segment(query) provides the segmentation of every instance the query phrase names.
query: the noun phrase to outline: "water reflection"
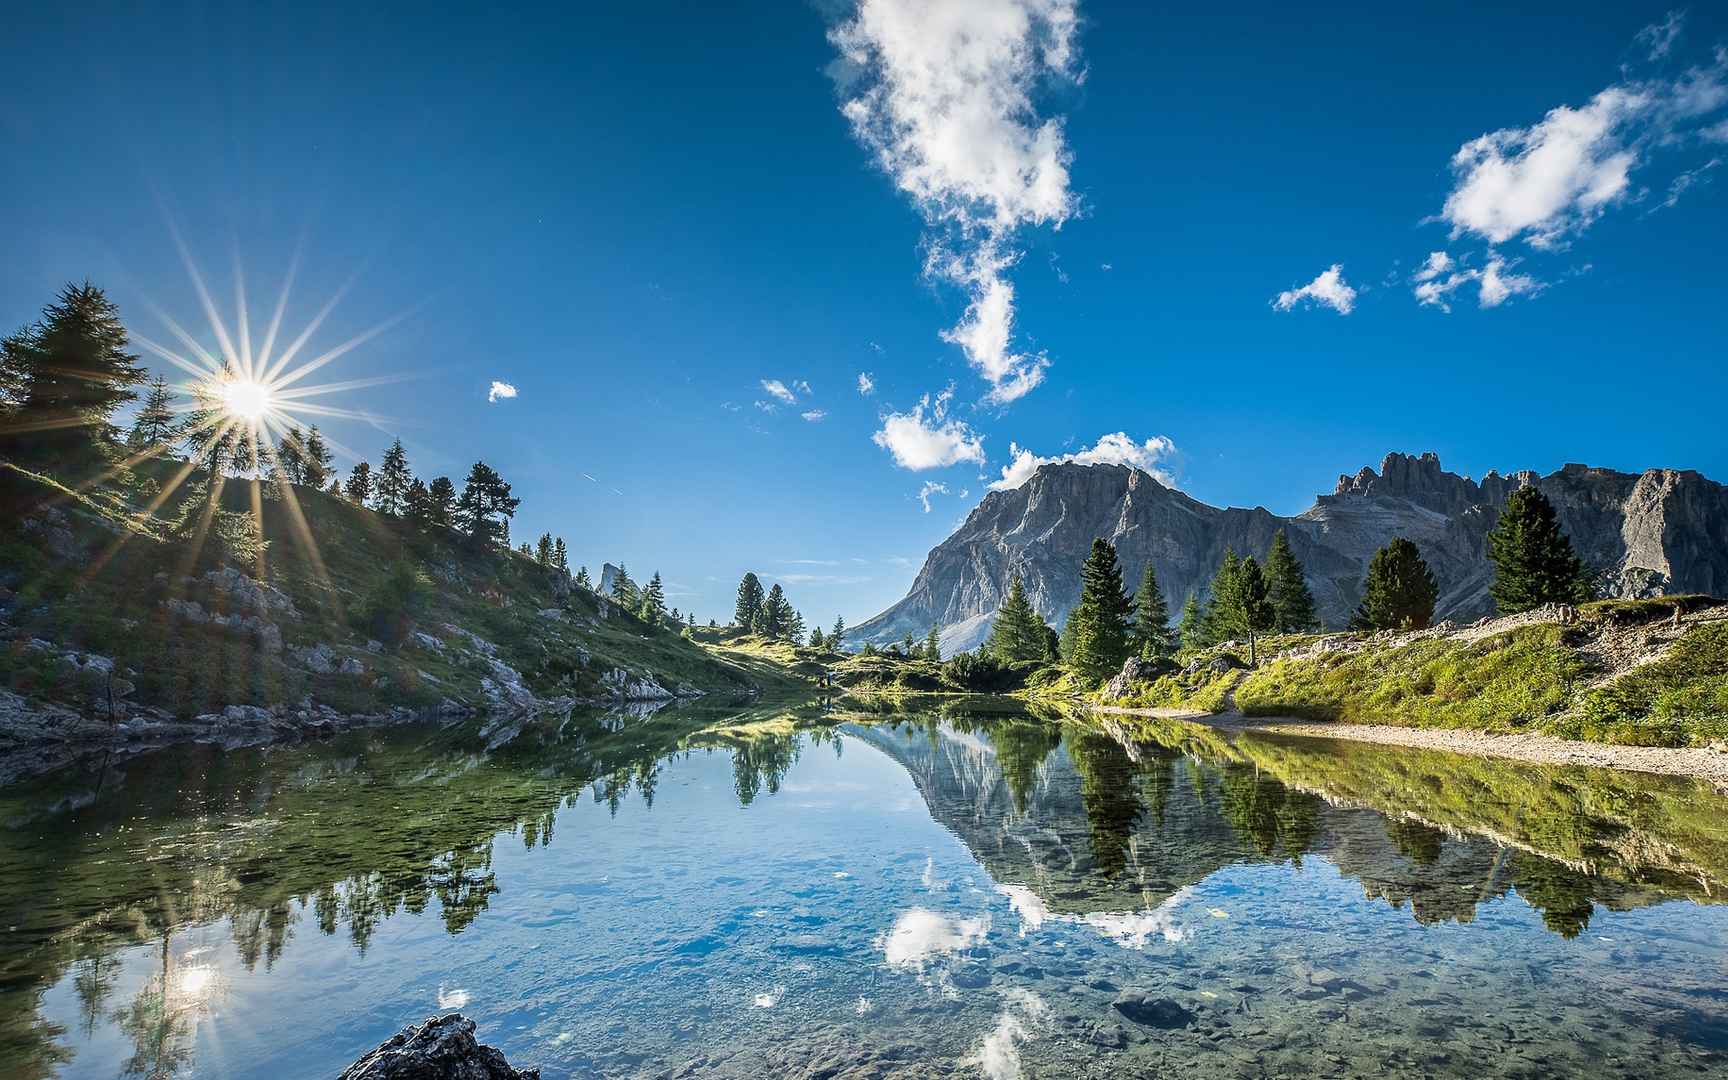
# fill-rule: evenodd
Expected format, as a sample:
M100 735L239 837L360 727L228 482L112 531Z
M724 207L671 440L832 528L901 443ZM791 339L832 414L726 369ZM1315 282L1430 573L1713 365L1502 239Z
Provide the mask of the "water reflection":
M1516 898L1560 941L1579 940L1600 910L1631 911L1673 900L1716 904L1728 872L1728 801L1702 785L1666 778L1254 735L1226 739L1205 727L958 710L864 713L812 706L729 712L679 708L649 715L546 718L499 727L355 733L322 745L231 750L187 747L90 762L0 791L0 925L8 928L0 972L0 1061L7 1075L48 1076L76 1064L79 1049L119 1035L125 1075L164 1077L211 1069L194 1059L199 1026L228 991L213 949L230 949L241 972L268 975L311 938L342 940L363 960L392 918L435 916L443 936L463 936L513 887L505 849L570 858L609 842L592 817L570 817L580 801L640 823L604 865L631 879L696 871L727 887L725 856L689 866L653 853L656 796L715 756L728 763L734 813L816 797L792 783L818 753L831 762L862 745L896 763L918 795L918 813L958 838L981 875L918 853L914 868L881 872L927 898L884 913L825 899L837 890L882 888L833 860L847 845L842 836L803 837L779 858L819 881L792 889L793 906L717 911L708 929L665 945L691 973L748 962L750 972L791 957L787 977L831 984L845 1014L872 1025L887 993L847 942L946 1001L992 993L992 1020L964 1060L987 1072L1017 1067L1050 1019L1048 961L1002 960L1004 933L1037 946L1053 932L1086 934L1125 955L1182 948L1206 920L1270 942L1288 929L1287 896L1320 889L1306 864L1322 860L1363 897L1422 925L1472 925L1486 907ZM541 884L550 911L588 895L602 913L630 903L711 904L712 896L642 882L629 895L562 875ZM809 998L796 982L758 978L740 999L757 1012L796 1015ZM871 791L854 791L858 828L882 832L903 809L871 806ZM766 855L788 826L765 818L737 841ZM429 1006L466 1008L467 980L428 988ZM1279 869L1277 905L1242 884L1253 868ZM623 957L581 969L590 980L634 978ZM1291 999L1304 1003L1309 988L1347 977L1310 971ZM635 1016L610 1029L615 1043L642 1025ZM1082 1038L1118 1050L1114 1028ZM409 955L394 933L386 957Z

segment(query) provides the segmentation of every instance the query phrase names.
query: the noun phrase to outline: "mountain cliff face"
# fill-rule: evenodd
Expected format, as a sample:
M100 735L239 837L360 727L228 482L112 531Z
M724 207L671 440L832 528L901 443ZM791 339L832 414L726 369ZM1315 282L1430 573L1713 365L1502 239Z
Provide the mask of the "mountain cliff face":
M1379 467L1340 477L1335 490L1296 517L1281 517L1263 509L1215 508L1161 484L1147 473L1117 465L1044 464L1022 487L989 493L954 534L931 551L905 599L852 631L849 641L886 643L940 626L945 652L970 648L984 639L1013 574L1020 573L1032 604L1056 626L1078 600L1078 571L1095 536L1115 543L1131 588L1151 561L1174 615L1190 592L1202 592L1227 548L1263 559L1274 532L1283 527L1305 569L1326 627L1342 628L1360 599L1360 583L1372 552L1398 535L1414 540L1442 587L1436 617L1467 621L1492 612L1485 539L1509 493L1533 483L1553 502L1578 553L1601 577L1605 594L1629 597L1675 592L1728 593L1728 489L1695 472L1658 469L1636 475L1572 464L1544 477L1527 471L1503 476L1492 471L1478 481L1442 470L1438 456L1393 453Z

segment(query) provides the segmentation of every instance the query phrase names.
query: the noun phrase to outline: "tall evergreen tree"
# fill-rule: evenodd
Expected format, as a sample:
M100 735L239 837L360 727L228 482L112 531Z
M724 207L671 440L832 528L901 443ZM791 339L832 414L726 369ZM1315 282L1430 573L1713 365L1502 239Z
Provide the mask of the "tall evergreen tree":
M316 425L311 425L306 434L304 444L304 482L307 486L321 490L325 489L334 481L333 456Z
M842 617L837 616L826 642L830 650L837 652L841 649L847 628Z
M1295 556L1284 531L1280 529L1275 533L1267 556L1266 573L1269 600L1274 612L1275 630L1286 633L1310 632L1318 626L1315 603L1306 581L1303 568Z
M999 608L984 650L1002 662L1011 663L1044 659L1046 651L1046 626L1026 597L1022 577L1017 573L1011 576L1007 597Z
M6 413L21 406L28 388L26 349L30 341L33 328L26 327L0 340L0 433L7 420Z
M400 515L405 511L408 491L414 479L408 465L405 451L399 439L395 439L383 456L375 484L375 507L379 512L394 516Z
M1125 594L1115 548L1101 537L1093 541L1091 551L1081 570L1081 595L1073 617L1073 640L1068 662L1087 685L1094 685L1118 671L1128 655L1128 629L1131 612L1130 600Z
M1216 644L1228 639L1231 633L1224 624L1225 619L1218 598L1232 595L1235 589L1235 578L1238 572L1241 560L1231 547L1227 546L1219 566L1207 588L1205 601L1202 606L1204 622L1204 636L1210 644Z
M744 631L753 631L761 615L764 598L764 591L759 579L753 572L747 572L742 578L737 590L734 622Z
M1415 545L1401 536L1378 550L1371 559L1363 585L1363 598L1351 624L1353 629L1370 631L1424 629L1431 623L1438 590L1436 581Z
M826 639L820 627L820 625L811 629L809 640L809 646L813 649L820 651L826 647Z
M277 475L281 480L290 484L304 484L306 480L306 471L305 436L297 426L291 426L280 438L274 452L274 458Z
M575 584L584 589L592 590L592 582L585 565L579 567L575 580Z
M550 567L552 563L553 547L552 538L549 533L543 533L539 539L533 552L536 562L543 566Z
M1148 561L1133 600L1133 625L1130 642L1130 651L1144 659L1167 657L1171 650L1167 603L1157 580L1154 566Z
M627 610L636 611L640 606L640 598L639 591L624 565L620 564L613 578L611 593L612 599Z
M923 658L931 662L942 662L939 628L933 623L924 642Z
M424 529L431 525L432 497L426 484L416 477L410 484L403 501L404 505L403 513L404 519L417 528Z
M1205 648L1213 643L1207 632L1209 622L1196 592L1190 592L1185 600L1178 627L1178 636L1183 649L1190 652Z
M370 464L361 460L352 467L345 488L346 497L357 506L365 506L371 498L373 483Z
M454 485L448 477L441 476L434 479L428 486L427 523L434 528L445 529L455 526L458 500Z
M22 386L22 400L9 413L0 436L0 453L17 458L32 458L68 464L88 464L101 460L112 437L110 418L116 409L137 396L133 388L147 377L135 354L128 352L128 336L117 309L101 289L87 282L66 285L35 325L7 339L5 350L13 382Z
M660 574L656 571L643 591L638 612L639 617L651 625L658 627L664 622L667 614L664 589Z
M194 390L194 403L181 430L181 438L192 461L204 468L211 482L210 492L214 493L216 479L225 473L237 468L241 451L241 430L226 414L221 386L235 377L232 368L224 367L222 375L198 383Z
M762 605L760 614L755 624L755 629L758 634L770 639L779 639L785 636L789 622L790 606L780 585L776 583L770 589Z
M1553 506L1537 487L1525 485L1512 493L1487 539L1488 553L1496 568L1490 592L1500 615L1517 614L1549 603L1572 604L1590 599L1594 593L1589 574L1561 527Z
M1268 587L1262 571L1254 558L1248 556L1239 562L1224 583L1223 591L1212 599L1212 613L1217 631L1229 638L1246 638L1249 646L1248 664L1253 667L1257 660L1257 635L1274 628L1276 615L1268 599Z
M551 564L553 568L568 575L568 551L563 537L557 537L553 546Z
M511 485L486 463L477 461L471 469L456 508L457 521L471 542L480 547L496 543L508 545L508 525L521 501L511 494Z
M801 645L805 642L806 624L801 614L793 609L789 618L787 634L787 638L793 645Z
M177 441L177 426L172 397L164 377L158 375L150 385L128 436L128 447L136 452L165 447Z

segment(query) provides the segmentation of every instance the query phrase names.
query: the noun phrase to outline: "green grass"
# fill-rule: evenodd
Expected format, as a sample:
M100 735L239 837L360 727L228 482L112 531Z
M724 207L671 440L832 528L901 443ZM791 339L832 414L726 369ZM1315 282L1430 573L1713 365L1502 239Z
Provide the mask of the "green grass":
M1614 681L1586 693L1575 709L1557 726L1557 731L1572 737L1621 744L1674 746L1703 745L1728 739L1728 622L1718 622L1690 629L1658 659L1630 670Z
M1621 625L1636 625L1670 618L1677 611L1685 615L1719 603L1715 598L1702 594L1676 594L1665 596L1636 599L1610 599L1587 602L1579 607L1580 616L1587 622L1602 622Z

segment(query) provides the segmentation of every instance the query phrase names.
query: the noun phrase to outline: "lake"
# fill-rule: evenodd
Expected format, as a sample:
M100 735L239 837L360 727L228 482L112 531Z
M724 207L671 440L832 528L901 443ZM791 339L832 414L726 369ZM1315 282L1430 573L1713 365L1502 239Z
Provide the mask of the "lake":
M1219 732L1193 724L1044 716L952 704L867 710L822 704L668 709L352 733L323 743L232 749L193 745L78 761L0 789L0 1076L328 1077L407 1023L459 1009L514 1063L557 1077L1681 1076L1728 1075L1728 799L1695 781L1572 767L1545 767L1335 741Z

